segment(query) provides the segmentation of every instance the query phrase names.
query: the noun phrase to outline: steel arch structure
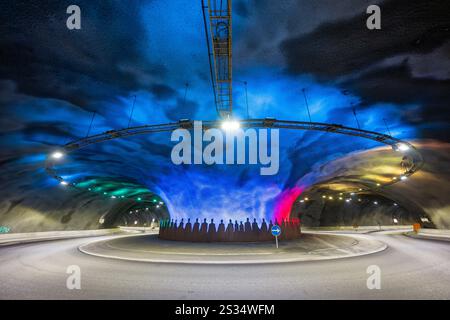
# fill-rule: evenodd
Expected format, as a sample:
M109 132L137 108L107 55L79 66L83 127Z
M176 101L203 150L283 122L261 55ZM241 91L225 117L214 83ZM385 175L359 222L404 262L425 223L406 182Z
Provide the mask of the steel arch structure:
M354 136L376 141L382 144L389 145L396 151L401 143L409 148L408 154L411 158L412 162L412 166L404 175L409 176L420 170L423 164L423 159L419 151L410 143L382 133L348 127L338 124L284 120L280 120L273 118L264 118L260 119L252 119L240 120L240 124L242 128L268 128L298 130L319 131L350 136ZM173 131L180 128L189 130L193 129L195 120L184 119L177 122L162 124L152 124L107 131L70 142L60 147L60 151L67 153L86 147L90 145L116 139L139 135ZM57 160L53 159L49 157L46 162L46 172L59 181L63 181L62 177L57 174L53 166ZM202 128L205 130L212 128L221 128L222 120L207 120L202 122ZM389 185L398 182L397 180L383 185Z

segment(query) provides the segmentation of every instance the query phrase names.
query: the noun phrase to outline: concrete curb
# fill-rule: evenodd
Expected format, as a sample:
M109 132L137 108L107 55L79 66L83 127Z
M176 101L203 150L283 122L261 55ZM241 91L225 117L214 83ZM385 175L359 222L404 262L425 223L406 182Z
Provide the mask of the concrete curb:
M376 242L379 244L376 248L366 251L353 253L344 255L324 256L311 256L305 259L305 256L298 258L272 259L233 260L220 261L216 260L199 260L177 259L163 259L141 258L135 258L112 255L93 252L83 248L94 243L103 241L105 240L97 240L89 242L79 246L78 249L82 253L93 256L112 259L138 262L168 264L188 264L211 265L229 265L262 264L294 263L299 262L320 261L341 259L362 256L377 253L387 249L387 244L377 240L364 240ZM354 238L358 238L358 235L351 235L334 234L332 235L343 236Z
M450 236L446 235L430 234L423 233L407 232L408 233L404 233L404 235L413 238L426 240L443 241L450 242Z
M97 230L66 231L37 232L31 233L17 233L0 235L0 247L25 243L29 243L36 242L57 240L72 239L86 237L95 237L109 235L113 235L119 233L121 233L120 229L99 229Z

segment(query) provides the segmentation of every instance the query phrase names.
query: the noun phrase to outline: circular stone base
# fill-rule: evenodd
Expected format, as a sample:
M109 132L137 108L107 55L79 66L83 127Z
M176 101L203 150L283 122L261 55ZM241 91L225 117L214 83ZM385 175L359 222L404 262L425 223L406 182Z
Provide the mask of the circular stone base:
M87 254L100 257L144 262L165 263L210 264L237 264L274 263L308 261L333 259L350 257L374 253L384 250L387 246L382 242L370 239L370 237L362 235L338 235L303 233L300 239L287 241L280 241L278 250L275 246L275 240L272 244L267 242L257 243L196 243L162 240L156 234L134 235L105 240L99 240L85 244L79 247L80 251Z

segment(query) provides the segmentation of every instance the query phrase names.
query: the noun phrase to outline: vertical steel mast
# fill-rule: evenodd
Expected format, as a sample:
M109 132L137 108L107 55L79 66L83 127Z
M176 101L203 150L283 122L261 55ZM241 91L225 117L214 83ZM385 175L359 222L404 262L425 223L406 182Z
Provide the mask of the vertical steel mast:
M214 60L214 79L215 77L214 88L217 111L222 118L226 118L231 117L232 113L232 19L231 15L232 9L232 0L208 0L209 23L209 29L212 42L212 52Z

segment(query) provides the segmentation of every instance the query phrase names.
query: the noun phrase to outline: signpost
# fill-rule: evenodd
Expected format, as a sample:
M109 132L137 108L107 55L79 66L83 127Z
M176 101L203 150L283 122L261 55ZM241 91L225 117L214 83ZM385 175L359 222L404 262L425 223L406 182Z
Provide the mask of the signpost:
M281 233L281 229L280 226L276 225L273 225L271 228L271 232L274 237L275 237L276 241L276 246L278 249L278 237Z

